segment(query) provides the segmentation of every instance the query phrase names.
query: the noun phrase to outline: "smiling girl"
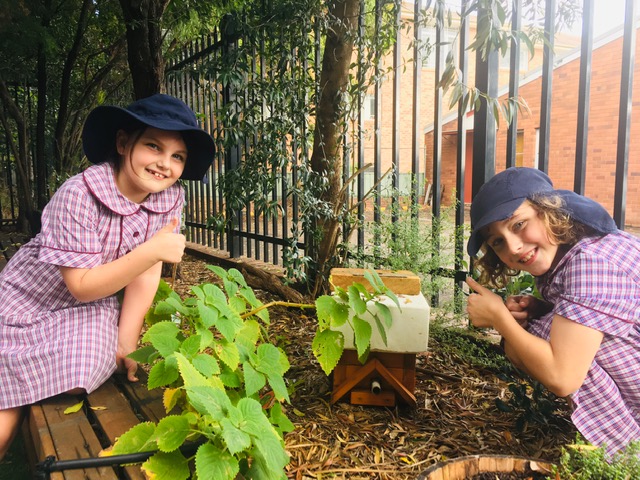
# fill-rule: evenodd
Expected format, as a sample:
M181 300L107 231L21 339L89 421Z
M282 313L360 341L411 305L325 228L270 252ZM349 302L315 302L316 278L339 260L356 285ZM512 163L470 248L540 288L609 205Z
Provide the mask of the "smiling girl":
M136 349L145 314L150 306L158 286L163 262L178 263L184 253L185 237L179 233L179 221L184 204L184 192L177 180L201 180L215 156L213 138L199 127L194 113L181 101L168 95L158 94L133 103L127 107L99 106L90 113L83 128L83 150L93 166L66 181L57 191L43 212L41 232L15 254L0 276L0 459L4 456L18 428L24 406L61 393L89 393L99 387L117 370L127 374L129 381L136 381L137 364L126 356ZM122 291L122 302L115 295Z
M640 440L640 270L640 239L618 230L609 214L598 203L569 191L555 190L548 176L535 168L509 168L496 175L480 189L471 206L472 233L467 248L472 257L481 254L474 265L479 274L479 283L470 278L466 282L475 293L468 296L467 312L474 326L495 328L502 336L506 354L516 366L523 369L557 395L571 397L573 423L585 438L594 445L605 445L610 455L627 446L630 441ZM543 300L528 296L509 297L506 301L483 286L503 288L510 277L522 271L532 274Z

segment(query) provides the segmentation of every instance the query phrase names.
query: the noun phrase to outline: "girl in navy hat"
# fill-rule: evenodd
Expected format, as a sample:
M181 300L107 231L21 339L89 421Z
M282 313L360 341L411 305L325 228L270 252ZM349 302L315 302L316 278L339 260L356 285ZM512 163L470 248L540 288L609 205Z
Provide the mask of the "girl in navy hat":
M640 269L640 239L619 230L607 212L598 203L569 191L554 189L549 177L539 170L528 168L511 168L496 175L479 190L471 205L472 234L467 247L471 257L481 253L475 264L479 273L479 283L470 278L466 281L474 293L469 296L467 311L474 326L495 328L502 336L506 355L518 367L523 369L558 396L571 396L572 421L583 436L594 445L605 446L610 455L625 448L631 441L640 440ZM506 302L481 284L497 288L504 287L510 277L522 271L532 274L543 300L528 296L509 297Z
M179 233L179 221L184 203L184 192L177 180L201 180L214 157L214 140L199 127L194 113L181 101L168 95L158 94L133 103L127 107L99 106L88 115L82 134L84 153L94 165L68 180L59 188L43 212L41 232L15 254L0 275L0 452L2 458L17 430L24 406L61 393L91 393L119 369L135 382L137 364L126 356L136 349L145 313L150 306L158 286L162 262L175 263L180 262L185 246L185 237ZM120 303L115 295L121 290L124 294Z

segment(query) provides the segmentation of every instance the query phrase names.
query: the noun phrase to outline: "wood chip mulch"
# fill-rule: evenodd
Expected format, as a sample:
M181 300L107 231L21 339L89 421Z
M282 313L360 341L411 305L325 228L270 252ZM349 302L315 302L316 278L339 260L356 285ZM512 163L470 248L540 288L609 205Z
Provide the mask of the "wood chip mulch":
M565 402L559 399L559 409L553 421L545 425L529 423L520 431L515 426L518 413L504 413L496 407L496 397L508 403L510 394L508 385L497 378L496 373L463 360L450 348L433 338L429 339L429 351L416 357L416 392L418 406L414 409L401 405L392 408L350 405L346 401L331 405L331 379L324 374L312 353L311 346L315 325L314 311L276 307L270 310L271 324L269 331L275 341L288 355L292 367L286 376L293 388L290 405L286 405L286 412L297 428L284 438L291 459L287 472L288 478L297 480L316 479L390 479L394 480L415 479L426 469L437 462L468 455L487 454L516 455L540 459L553 463L559 458L561 447L573 441L575 434ZM173 287L180 295L187 295L191 285L216 281L216 277L206 267L207 262L186 256L180 266L180 274ZM276 299L266 292L256 291L256 295L265 303ZM434 308L432 318L438 313Z

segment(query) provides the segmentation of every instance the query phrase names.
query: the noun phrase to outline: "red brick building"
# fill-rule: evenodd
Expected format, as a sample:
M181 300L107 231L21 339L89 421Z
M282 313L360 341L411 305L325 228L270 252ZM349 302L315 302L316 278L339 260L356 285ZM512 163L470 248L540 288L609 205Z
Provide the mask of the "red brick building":
M599 202L613 214L618 129L620 85L623 41L622 28L594 40L593 48L585 194ZM557 188L573 189L579 84L580 53L579 49L556 60L553 72L549 153L549 174ZM539 70L526 75L520 82L520 95L528 104L531 113L520 113L518 119L517 165L537 167L538 141L542 78ZM640 227L640 62L635 61L634 77L626 209L626 225ZM457 126L455 116L451 115L445 118L442 145L442 182L445 188L444 203L449 202L455 185ZM496 171L504 170L506 162L506 122L501 121L497 130ZM471 201L470 175L473 134L473 122L470 113L467 135L465 202ZM425 169L428 178L433 169L433 125L425 130L426 159ZM636 51L640 51L640 35L636 35ZM502 89L501 100L509 94Z

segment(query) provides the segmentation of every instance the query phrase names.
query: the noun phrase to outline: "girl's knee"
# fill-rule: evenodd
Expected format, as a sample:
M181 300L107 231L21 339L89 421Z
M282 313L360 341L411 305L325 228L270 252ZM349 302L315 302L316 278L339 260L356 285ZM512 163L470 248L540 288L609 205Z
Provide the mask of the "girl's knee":
M12 408L4 410L0 410L0 460L4 457L17 433L22 419L23 407Z

